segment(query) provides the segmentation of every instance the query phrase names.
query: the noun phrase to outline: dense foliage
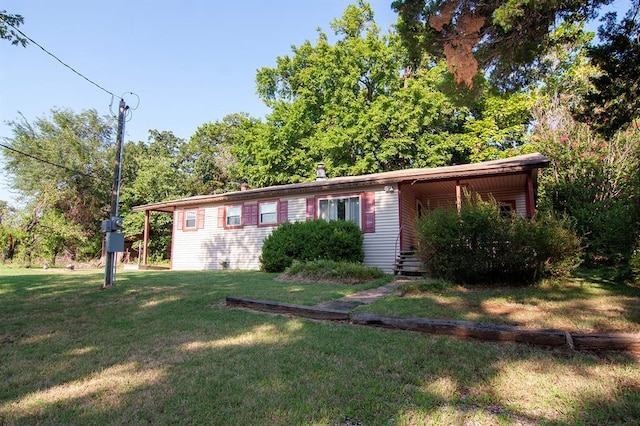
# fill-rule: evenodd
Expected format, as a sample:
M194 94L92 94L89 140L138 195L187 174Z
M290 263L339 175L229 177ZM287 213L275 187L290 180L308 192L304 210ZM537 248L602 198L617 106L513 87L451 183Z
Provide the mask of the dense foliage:
M267 272L282 272L296 260L301 261L312 261L320 259L349 262L362 263L364 259L363 238L360 228L352 222L340 220L327 222L321 219L311 221L291 223L287 222L280 225L264 240L260 260L262 269Z
M484 284L491 283L528 284L547 276L566 274L579 263L580 242L567 221L547 216L534 220L502 215L495 200L482 201L478 195L467 195L460 210L439 208L428 212L419 220L418 243L418 254L432 276L466 284Z
M258 123L246 132L236 152L243 175L253 185L261 186L304 181L310 178L318 162L324 162L330 177L389 171L414 167L431 167L465 163L500 157L526 141L525 135L532 103L528 94L500 95L481 82L471 97L459 96L444 63L427 56L417 66L409 66L398 35L392 32L384 34L376 24L370 6L361 3L348 6L343 16L331 23L336 41L331 43L327 34L320 32L315 43L307 42L293 49L293 55L276 58L276 67L260 69L257 76L258 93L271 110L264 123Z
M640 114L640 1L634 0L631 8L621 22L617 22L615 13L610 13L606 15L604 24L598 32L601 43L589 48L589 56L593 64L598 67L599 72L591 77L593 87L585 96L582 104L575 113L580 120L589 124L600 133L608 137L613 136L617 130L627 128Z
M456 81L471 87L480 70L490 73L495 82L506 88L522 87L531 81L530 71L536 68L541 57L558 41L549 36L557 22L575 23L594 18L599 7L610 0L570 1L546 0L542 1L514 0L509 1L501 0L479 1L473 0L396 0L391 3L400 16L398 28L412 59L417 62L425 51L438 56L445 56L450 70L456 77Z
M542 210L561 212L569 215L575 219L577 231L583 241L586 264L614 266L625 269L637 245L640 232L640 172L640 132L636 128L617 132L613 137L605 139L587 125L575 121L567 107L558 98L535 112L536 120L532 148L548 156L551 161L550 167L542 172L540 177L539 206Z
M399 14L397 29L411 61L418 64L425 52L438 57L445 57L450 71L458 83L463 83L469 88L477 84L482 76L488 76L492 83L502 90L511 91L539 85L541 80L555 73L547 57L567 45L581 40L582 33L573 29L583 26L586 21L595 19L603 6L610 4L612 0L568 1L493 0L489 1L465 0L394 0L392 6ZM618 130L627 126L640 115L638 105L640 81L640 45L639 41L640 17L640 1L632 0L624 18L619 23L615 12L608 12L603 19L604 25L600 27L598 43L589 46L588 56L599 72L590 76L593 86L576 112L581 121L587 122L603 134L611 136Z
M99 256L102 237L100 230L100 222L108 213L110 198L110 181L114 143L114 123L110 117L101 117L94 109L77 114L67 109L52 109L50 119L38 118L32 124L25 119L9 122L14 134L10 150L4 150L5 166L13 188L21 193L27 203L20 219L23 236L18 242L14 238L15 249L13 253L29 264L31 259L43 257L51 264L57 255L64 254L71 259Z

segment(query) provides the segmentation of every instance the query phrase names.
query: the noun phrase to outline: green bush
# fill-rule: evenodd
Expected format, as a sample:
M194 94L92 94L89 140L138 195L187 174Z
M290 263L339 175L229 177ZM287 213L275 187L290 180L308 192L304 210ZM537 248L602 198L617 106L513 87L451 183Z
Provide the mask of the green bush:
M363 265L359 263L355 263L322 259L323 260L307 261L303 262L295 261L285 271L279 279L290 281L315 282L321 282L345 284L362 284L377 280L386 277L386 274L378 268Z
M260 260L262 270L269 272L282 272L296 260L301 261L309 261L321 259L359 263L364 261L363 238L360 228L354 223L347 221L327 221L319 219L305 222L285 223L278 226L263 242L262 253Z
M468 195L459 213L454 209L437 209L429 212L419 221L418 246L418 255L433 277L468 284L493 283L528 284L548 276L563 276L580 263L580 242L567 220L545 215L536 220L502 215L495 200L482 201L478 195Z

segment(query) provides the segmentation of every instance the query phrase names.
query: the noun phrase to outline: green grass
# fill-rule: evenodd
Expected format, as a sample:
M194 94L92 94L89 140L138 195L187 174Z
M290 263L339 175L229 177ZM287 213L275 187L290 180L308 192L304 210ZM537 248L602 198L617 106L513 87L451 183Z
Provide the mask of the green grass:
M604 278L595 271L581 271L573 277L560 282L548 281L533 287L505 287L457 286L441 280L428 280L407 283L400 288L400 295L387 297L359 310L384 315L464 320L514 325L532 328L552 328L578 332L607 332L640 333L640 287Z
M640 416L640 370L634 360L623 354L596 355L507 344L497 344L324 322L225 308L224 297L229 295L307 304L319 303L364 288L355 286L274 282L275 275L252 272L119 272L114 289L98 291L103 274L65 271L29 271L0 269L0 424L293 424L346 425L359 421L366 425L564 423L595 424L632 422Z

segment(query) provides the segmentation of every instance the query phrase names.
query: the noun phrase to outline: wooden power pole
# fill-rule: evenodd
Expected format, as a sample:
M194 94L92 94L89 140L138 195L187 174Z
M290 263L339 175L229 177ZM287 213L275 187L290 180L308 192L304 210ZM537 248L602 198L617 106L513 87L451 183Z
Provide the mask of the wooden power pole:
M126 113L129 108L121 98L119 105L118 123L116 139L116 149L110 211L110 218L103 221L101 227L105 237L106 256L104 282L102 288L109 288L114 286L116 265L117 265L116 252L124 252L124 234L120 232L122 225L122 218L118 216L119 211L119 196L121 177L121 169L124 133L126 117Z

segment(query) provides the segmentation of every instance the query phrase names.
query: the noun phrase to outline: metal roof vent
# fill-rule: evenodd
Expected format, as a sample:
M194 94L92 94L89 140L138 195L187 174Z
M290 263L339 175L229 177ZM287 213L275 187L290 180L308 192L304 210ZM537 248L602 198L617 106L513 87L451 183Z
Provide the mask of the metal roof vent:
M327 179L326 175L326 171L324 165L324 163L319 163L317 164L316 173L316 181L320 181L325 180Z

